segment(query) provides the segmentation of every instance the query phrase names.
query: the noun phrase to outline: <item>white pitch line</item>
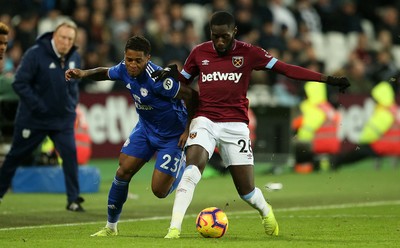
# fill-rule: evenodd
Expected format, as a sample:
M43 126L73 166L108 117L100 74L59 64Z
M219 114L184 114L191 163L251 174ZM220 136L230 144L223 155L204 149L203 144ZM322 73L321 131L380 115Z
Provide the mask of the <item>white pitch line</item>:
M341 209L357 207L369 207L391 205L400 205L400 200L396 200L392 201L380 201L376 202L354 203L341 204L327 205L316 206L300 207L296 207L277 209L274 208L274 212L283 212L306 211L316 210L337 209ZM98 221L96 222L86 222L80 223L60 224L46 225L34 226L18 227L8 228L1 228L0 231L8 231L17 230L34 229L47 228L60 227L77 226L91 224L100 224L106 221ZM155 216L157 217L140 218L134 219L120 220L119 223L126 222L132 222L149 221L170 219L170 216ZM243 211L231 212L236 213L245 214L254 213L254 209L253 211ZM187 215L185 218L196 216L197 215Z
M292 207L288 208L276 209L274 207L274 212L283 212L304 211L316 210L337 209L341 209L355 207L372 207L376 206L393 205L400 205L400 200L395 200L393 201L379 201L375 202L355 203L347 203L343 204L325 205L316 206L300 207ZM251 211L241 211L241 213L249 213L253 211Z

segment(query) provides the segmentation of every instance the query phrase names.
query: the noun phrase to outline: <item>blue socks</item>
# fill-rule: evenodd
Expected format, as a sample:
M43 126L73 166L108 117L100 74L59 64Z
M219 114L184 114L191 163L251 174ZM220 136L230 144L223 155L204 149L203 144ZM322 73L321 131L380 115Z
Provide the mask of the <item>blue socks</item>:
M121 214L123 205L127 199L128 192L129 186L129 181L125 181L115 177L113 181L109 192L108 199L108 222L112 223L116 223L119 219L120 215Z

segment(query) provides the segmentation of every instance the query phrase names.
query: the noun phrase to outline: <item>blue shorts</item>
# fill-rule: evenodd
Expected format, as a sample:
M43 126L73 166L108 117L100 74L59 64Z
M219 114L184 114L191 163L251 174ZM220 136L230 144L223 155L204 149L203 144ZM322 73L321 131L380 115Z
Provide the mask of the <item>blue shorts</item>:
M133 130L128 138L125 142L121 150L121 152L127 155L143 159L148 161L157 153L155 168L156 169L166 174L176 177L181 169L184 170L185 162L183 150L178 146L180 135L170 138L165 138L154 135L152 135L145 130L139 123Z

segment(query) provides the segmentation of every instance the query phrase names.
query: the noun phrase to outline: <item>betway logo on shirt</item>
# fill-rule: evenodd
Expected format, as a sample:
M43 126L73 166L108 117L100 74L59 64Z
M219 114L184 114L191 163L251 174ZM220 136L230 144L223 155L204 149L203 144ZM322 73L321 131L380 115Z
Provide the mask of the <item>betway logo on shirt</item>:
M212 72L214 73L207 74L201 73L201 76L202 82L219 81L233 81L234 83L238 83L242 75L242 73L228 73L216 72Z

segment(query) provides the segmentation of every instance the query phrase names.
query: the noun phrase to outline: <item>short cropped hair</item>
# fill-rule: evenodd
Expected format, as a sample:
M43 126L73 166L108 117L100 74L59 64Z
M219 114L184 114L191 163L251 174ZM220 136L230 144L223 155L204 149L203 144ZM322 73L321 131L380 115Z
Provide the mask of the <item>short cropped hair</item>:
M232 14L229 13L225 11L218 11L213 14L210 20L210 27L214 25L226 25L229 27L235 27L235 20Z
M125 47L125 51L130 50L139 51L143 51L144 53L144 55L149 55L151 51L151 45L149 41L145 38L142 36L133 36L128 39L128 40Z
M5 24L2 22L0 22L0 35L8 35L9 33L9 27Z

